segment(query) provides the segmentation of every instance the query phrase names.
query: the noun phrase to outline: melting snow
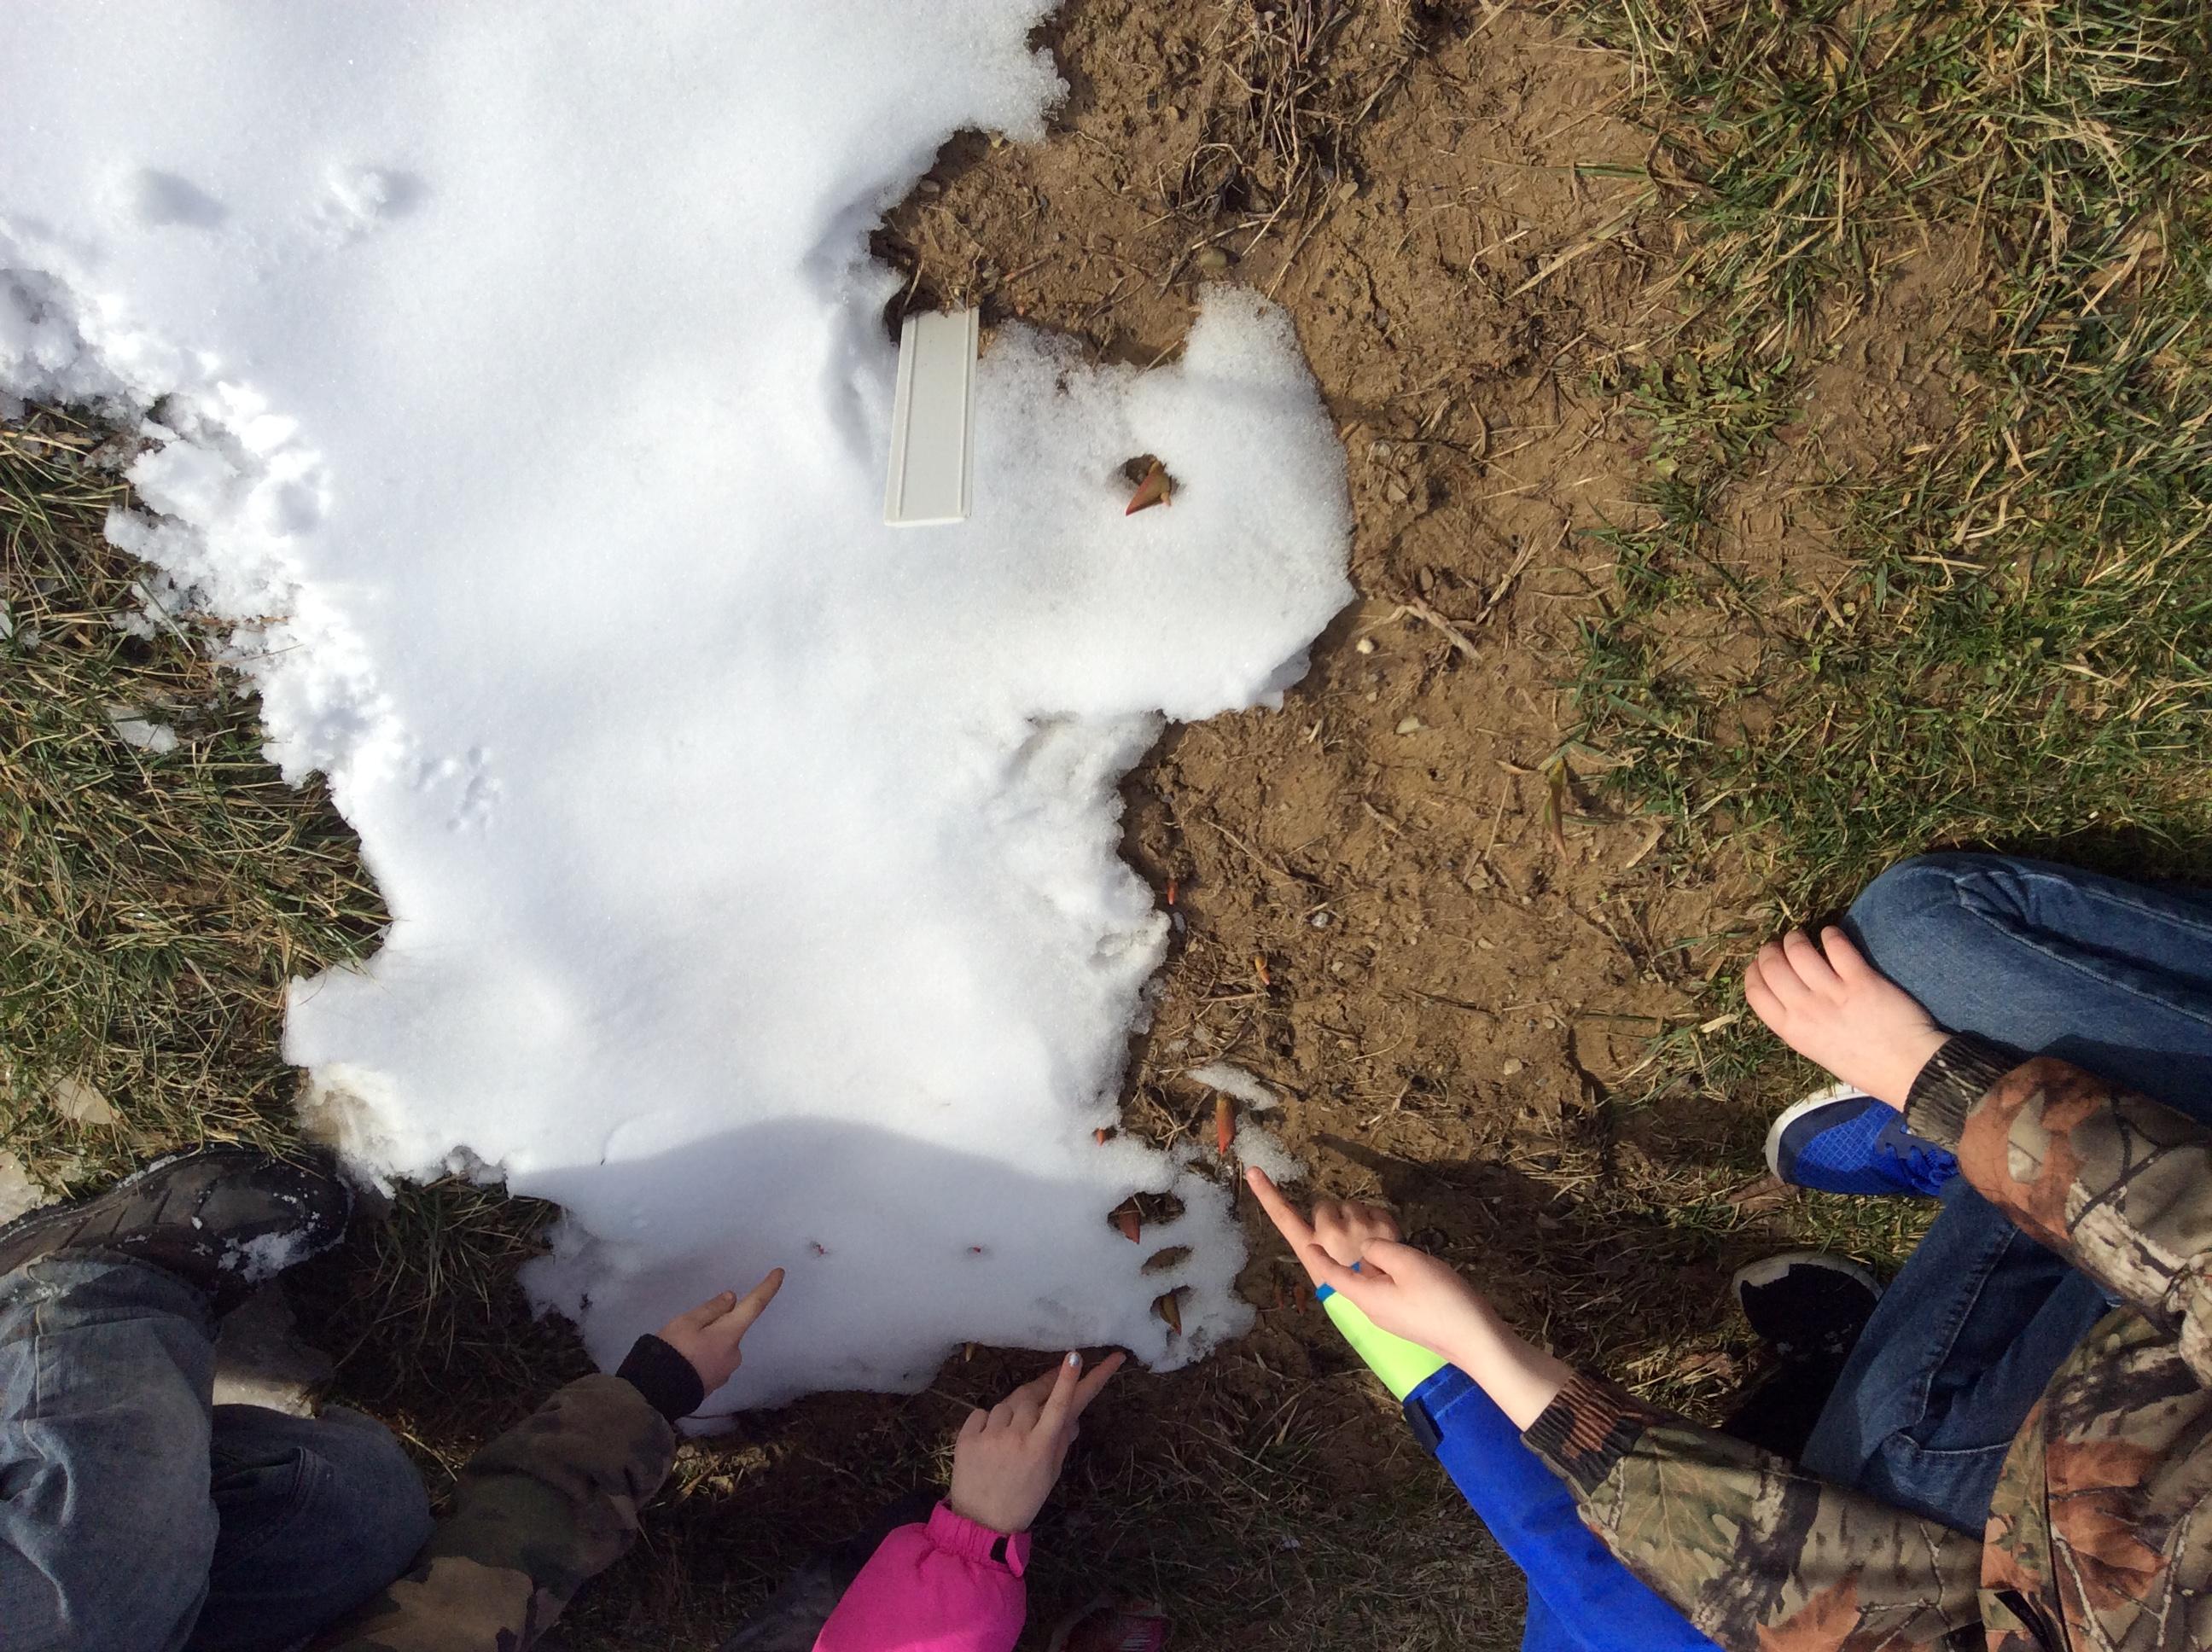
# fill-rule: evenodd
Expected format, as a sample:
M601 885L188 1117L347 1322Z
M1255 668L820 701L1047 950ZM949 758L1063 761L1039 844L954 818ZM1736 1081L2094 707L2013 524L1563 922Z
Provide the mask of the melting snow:
M1231 1287L1243 1254L1225 1196L1183 1163L1122 1139L1097 1147L1167 925L1117 854L1117 783L1162 726L1273 700L1348 590L1342 456L1282 314L1233 290L1207 298L1181 362L1149 374L1089 366L1054 339L1006 328L981 361L975 519L964 527L893 532L878 520L895 355L882 320L898 278L866 258L866 233L960 127L1037 139L1058 82L1028 41L1033 0L656 5L135 3L9 8L0 20L0 89L12 137L0 187L0 396L94 401L137 421L150 446L131 474L155 514L118 518L112 537L163 570L149 600L222 614L262 695L270 752L292 776L325 770L396 918L373 965L295 987L289 1050L314 1069L324 1120L366 1171L387 1176L483 1164L568 1211L532 1292L579 1321L603 1362L678 1309L781 1263L792 1278L719 1410L830 1387L917 1388L958 1342L1126 1344L1151 1362L1179 1363L1249 1322ZM1133 1250L1106 1217L1133 1188L1174 1192L1186 1212ZM1161 453L1181 483L1173 507L1122 518L1122 462ZM1178 1339L1148 1309L1170 1286L1186 1286ZM1152 1244L1191 1248L1177 1271L1142 1275Z

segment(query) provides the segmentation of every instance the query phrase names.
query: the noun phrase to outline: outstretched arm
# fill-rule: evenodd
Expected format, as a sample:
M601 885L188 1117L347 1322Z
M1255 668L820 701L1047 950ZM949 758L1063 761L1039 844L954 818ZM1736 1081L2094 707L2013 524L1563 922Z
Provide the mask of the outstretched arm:
M1784 1460L1644 1405L1604 1381L1583 1375L1514 1332L1446 1263L1401 1242L1367 1240L1356 1272L1314 1242L1303 1254L1310 1272L1387 1331L1435 1351L1480 1386L1576 1497L1584 1523L1635 1576L1672 1605L1703 1635L1735 1652L1766 1652L1778 1643L1800 1652L1878 1643L1898 1650L1936 1646L1977 1622L1981 1546L1972 1539L1814 1479Z
M1055 1484L1085 1410L1124 1361L1113 1353L1085 1375L1080 1355L1073 1352L989 1412L971 1412L956 1442L951 1489L927 1521L898 1527L883 1541L836 1606L815 1644L815 1652L1012 1652L1025 1624L1029 1528Z
M781 1285L779 1269L742 1300L727 1292L640 1341L618 1376L589 1376L563 1388L522 1424L494 1439L459 1472L450 1510L407 1573L315 1640L316 1652L526 1652L556 1621L579 1588L626 1553L637 1534L640 1509L665 1480L677 1447L673 1423L726 1381L739 1364L738 1341Z
M1573 1494L1523 1440L1518 1428L1468 1375L1432 1351L1381 1328L1344 1295L1316 1282L1326 1312L1350 1345L1401 1404L1408 1422L1500 1545L1526 1575L1533 1617L1548 1608L1553 1642L1588 1652L1711 1652L1714 1643L1615 1558L1582 1521ZM1317 1201L1310 1221L1256 1169L1247 1178L1267 1214L1302 1261L1313 1244L1340 1265L1356 1261L1370 1240L1396 1241L1401 1230L1387 1210L1358 1201Z

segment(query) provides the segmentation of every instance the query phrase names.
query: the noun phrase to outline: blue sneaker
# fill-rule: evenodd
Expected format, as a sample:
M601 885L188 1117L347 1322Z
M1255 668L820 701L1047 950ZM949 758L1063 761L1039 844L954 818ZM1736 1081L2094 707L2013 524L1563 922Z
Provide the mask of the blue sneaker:
M1808 1096L1784 1110L1771 1126L1765 1146L1769 1169L1782 1182L1814 1190L1844 1193L1936 1197L1960 1169L1954 1153L1909 1132L1899 1110L1847 1084L1839 1084Z

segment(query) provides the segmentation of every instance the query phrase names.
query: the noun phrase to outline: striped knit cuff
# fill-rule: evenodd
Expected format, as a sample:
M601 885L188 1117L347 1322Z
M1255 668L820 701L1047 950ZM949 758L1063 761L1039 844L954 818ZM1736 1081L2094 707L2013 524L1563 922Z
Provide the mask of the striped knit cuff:
M1602 1483L1622 1456L1632 1448L1646 1425L1661 1415L1603 1378L1577 1372L1522 1436L1553 1471L1587 1493Z
M1911 1086L1905 1110L1905 1127L1913 1134L1954 1151L1960 1144L1967 1115L1997 1082L2019 1064L2019 1057L1996 1045L1966 1033L1952 1036L1924 1065Z

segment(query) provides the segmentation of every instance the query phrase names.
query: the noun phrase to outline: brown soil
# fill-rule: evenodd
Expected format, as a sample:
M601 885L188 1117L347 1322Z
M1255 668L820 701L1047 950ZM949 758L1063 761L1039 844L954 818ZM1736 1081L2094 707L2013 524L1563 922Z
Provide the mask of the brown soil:
M1315 48L1299 96L1266 102L1244 73L1297 54L1293 24L1328 7L1071 0L1044 37L1073 90L1051 139L1035 148L963 137L884 228L878 251L913 275L905 305L962 301L1081 337L1103 357L1151 364L1179 348L1201 279L1243 282L1287 306L1345 443L1357 521L1350 567L1360 598L1330 627L1285 705L1175 730L1127 784L1127 850L1181 922L1127 1092L1127 1127L1155 1141L1212 1139L1212 1097L1182 1075L1203 1060L1234 1060L1286 1096L1280 1132L1322 1192L1389 1199L1412 1232L1468 1267L1522 1324L1632 1381L1719 1397L1741 1375L1723 1310L1728 1270L1760 1248L1760 1212L1788 1197L1755 1177L1755 1144L1773 1097L1629 1106L1652 1034L1698 1018L1703 983L1768 916L1752 875L1678 852L1658 823L1612 814L1595 799L1607 756L1571 743L1577 627L1605 623L1612 558L1591 531L1633 519L1642 448L1605 384L1673 321L1650 289L1679 243L1648 176L1626 66L1522 9L1395 0L1358 8ZM1248 1203L1257 1333L1188 1373L1125 1378L1103 1403L1037 1584L1046 1607L1103 1584L1168 1595L1205 1645L1315 1647L1351 1625L1395 1646L1517 1644L1516 1582L1314 1311L1297 1273ZM609 1613L629 1638L755 1582L890 1490L972 1399L1030 1363L982 1352L919 1403L829 1396L755 1425L694 1463L649 1599ZM1822 554L1817 522L1796 496L1824 467L1856 468L1942 421L1948 397L1910 337L1954 319L1975 282L1946 262L1838 324L1842 347L1791 449L1820 456L1743 500L1734 549L1752 561ZM1400 1509L1443 1534L1418 1574L1359 1576L1323 1540L1372 1508L1384 1541ZM1723 1232L1674 1214L1702 1200L1739 1212Z
M1084 336L1103 354L1150 362L1177 348L1208 263L1286 306L1346 442L1357 522L1351 569L1360 595L1315 647L1313 669L1283 706L1175 730L1128 784L1127 851L1183 922L1130 1092L1129 1126L1154 1140L1212 1137L1212 1097L1181 1075L1206 1060L1237 1060L1291 1097L1284 1135L1330 1192L1388 1193L1434 1237L1512 1245L1561 1220L1558 1194L1617 1171L1607 1102L1663 1022L1691 1012L1692 940L1739 926L1743 890L1672 878L1653 823L1613 817L1589 799L1603 757L1565 747L1575 718L1557 683L1572 671L1577 624L1601 621L1612 559L1589 531L1633 517L1638 449L1595 377L1667 325L1644 293L1671 234L1640 171L1650 140L1626 118L1626 68L1520 11L1379 7L1358 13L1333 41L1332 80L1373 106L1327 149L1309 190L1270 224L1266 161L1240 209L1175 210L1200 144L1249 141L1249 94L1231 70L1246 8L1073 5L1049 42L1075 89L1060 133L1039 148L961 142L887 226L883 250L915 270L914 303L953 299ZM1279 1264L1255 1265L1254 1298L1271 1303ZM1306 1339L1271 1330L1254 1340L1263 1354Z

